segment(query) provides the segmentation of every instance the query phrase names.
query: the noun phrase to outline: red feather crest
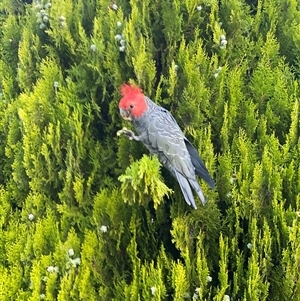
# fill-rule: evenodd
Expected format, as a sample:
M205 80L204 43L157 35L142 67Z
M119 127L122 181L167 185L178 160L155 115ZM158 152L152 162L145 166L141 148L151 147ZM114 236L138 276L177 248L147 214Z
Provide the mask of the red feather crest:
M134 109L131 110L131 112L132 116L136 117L140 117L144 112L147 108L147 105L145 100L145 96L143 93L142 89L136 86L132 86L128 84L123 84L120 89L122 96L123 96L119 103L119 108L127 109L128 110L130 105L134 105Z
M140 88L136 86L132 86L128 84L123 84L121 87L121 93L124 99L132 99L140 95L141 94L143 94L141 89Z

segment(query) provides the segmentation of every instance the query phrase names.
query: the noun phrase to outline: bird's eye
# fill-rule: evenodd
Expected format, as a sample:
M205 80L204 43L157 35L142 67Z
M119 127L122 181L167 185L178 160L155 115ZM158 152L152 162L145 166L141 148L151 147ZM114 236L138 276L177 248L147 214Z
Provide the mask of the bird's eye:
M132 103L129 107L131 108L129 109L133 109L134 107L134 105Z

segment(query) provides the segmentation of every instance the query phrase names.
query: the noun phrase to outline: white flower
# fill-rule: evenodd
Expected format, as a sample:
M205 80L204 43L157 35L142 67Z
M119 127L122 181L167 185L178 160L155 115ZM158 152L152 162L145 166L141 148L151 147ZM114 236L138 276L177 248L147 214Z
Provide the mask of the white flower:
M118 5L114 3L114 4L111 5L111 8L116 11L117 9L118 11Z
M57 88L58 88L59 84L56 80L53 84L54 87Z
M59 21L63 22L67 19L65 17L61 15L59 18Z
M49 2L45 4L44 7L46 9L47 9L51 7L51 3Z
M124 52L125 50L125 46L120 46L119 49L120 52Z
M224 301L230 301L230 299L229 295L224 295Z
M68 255L71 257L74 256L74 251L71 247L68 251Z
M198 295L199 294L200 288L201 287L196 287L195 291Z
M43 15L43 20L46 24L49 20L49 19L47 15L46 15L44 17Z
M156 287L153 286L149 289L151 290L151 294L154 295L156 291Z
M221 41L224 40L226 40L226 38L224 34L223 33L220 37Z
M122 39L122 35L118 34L116 36L115 34L115 39L119 41Z
M28 219L31 221L34 219L34 215L31 213L28 215Z
M100 231L103 233L106 233L108 230L107 226L103 225L100 227Z
M122 22L118 21L117 22L117 27L121 27L122 26Z
M222 70L222 67L218 67L216 71L219 72Z
M212 277L208 275L206 278L206 280L207 282L211 282L212 281Z
M179 67L176 63L174 66L174 70L176 71L180 68Z
M45 299L45 294L41 294L40 297L40 299L43 299L41 300Z
M194 292L193 299L193 300L197 300L198 299L198 295L195 293Z
M221 40L220 45L222 46L226 46L227 44L227 40L225 39L223 40Z
M52 266L48 266L47 270L49 273L53 273L54 272L58 273L59 270L58 267L54 266L56 267Z
M197 5L197 10L200 11L202 10L202 6L200 4L198 7Z
M125 46L126 42L123 38L122 40L121 38L120 43L122 46Z
M54 272L54 267L52 266L48 266L47 271L50 273Z
M82 260L78 257L74 259L74 262L76 265L80 265L81 261Z
M90 47L91 50L95 52L97 48L95 44L92 44Z
M79 265L80 265L81 261L82 260L78 257L74 259L70 259L70 263L71 263L73 267L75 267Z
M248 243L247 246L248 249L251 249L252 248L252 244L250 243Z
M46 13L44 9L41 9L40 12L41 16L42 16L46 15Z
M39 27L39 28L43 30L44 28L45 30L46 26L44 23L41 23Z
M214 73L214 77L217 78L219 74L218 73Z

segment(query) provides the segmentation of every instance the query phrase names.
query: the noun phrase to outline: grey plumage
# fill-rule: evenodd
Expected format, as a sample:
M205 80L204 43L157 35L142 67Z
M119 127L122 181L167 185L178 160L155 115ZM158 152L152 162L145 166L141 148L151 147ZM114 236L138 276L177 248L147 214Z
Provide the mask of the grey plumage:
M199 197L203 205L207 202L196 179L196 174L205 180L211 188L214 188L214 183L197 151L184 135L174 118L169 111L157 105L151 100L144 95L147 106L145 112L137 118L131 116L129 120L131 120L139 136L135 136L130 130L127 135L134 139L142 142L152 154L156 154L161 162L172 174L178 181L186 202L195 208L197 208L191 188L193 188Z

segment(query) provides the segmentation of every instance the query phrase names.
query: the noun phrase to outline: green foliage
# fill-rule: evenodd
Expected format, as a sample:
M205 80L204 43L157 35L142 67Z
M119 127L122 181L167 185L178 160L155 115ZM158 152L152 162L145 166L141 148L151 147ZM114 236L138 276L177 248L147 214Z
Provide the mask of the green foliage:
M41 1L1 0L0 8L0 300L69 300L229 300L300 300L300 234L299 230L300 190L299 88L300 40L299 28L300 8L297 0L246 1L242 0L130 1L85 0ZM208 169L215 176L216 188L213 192L202 180L200 184L209 203L194 210L186 205L179 187L169 173L162 168L156 157L149 157L141 144L117 137L116 133L124 125L118 112L119 88L124 81L138 83L148 96L171 111L186 135L199 152Z
M122 183L121 187L121 191L125 202L128 202L129 204L145 202L148 198L153 201L155 210L162 201L164 196L169 196L173 191L169 188L162 182L160 174L160 164L157 157L153 157L143 156L140 161L134 162L131 166L127 168L124 174L119 177L120 182Z

